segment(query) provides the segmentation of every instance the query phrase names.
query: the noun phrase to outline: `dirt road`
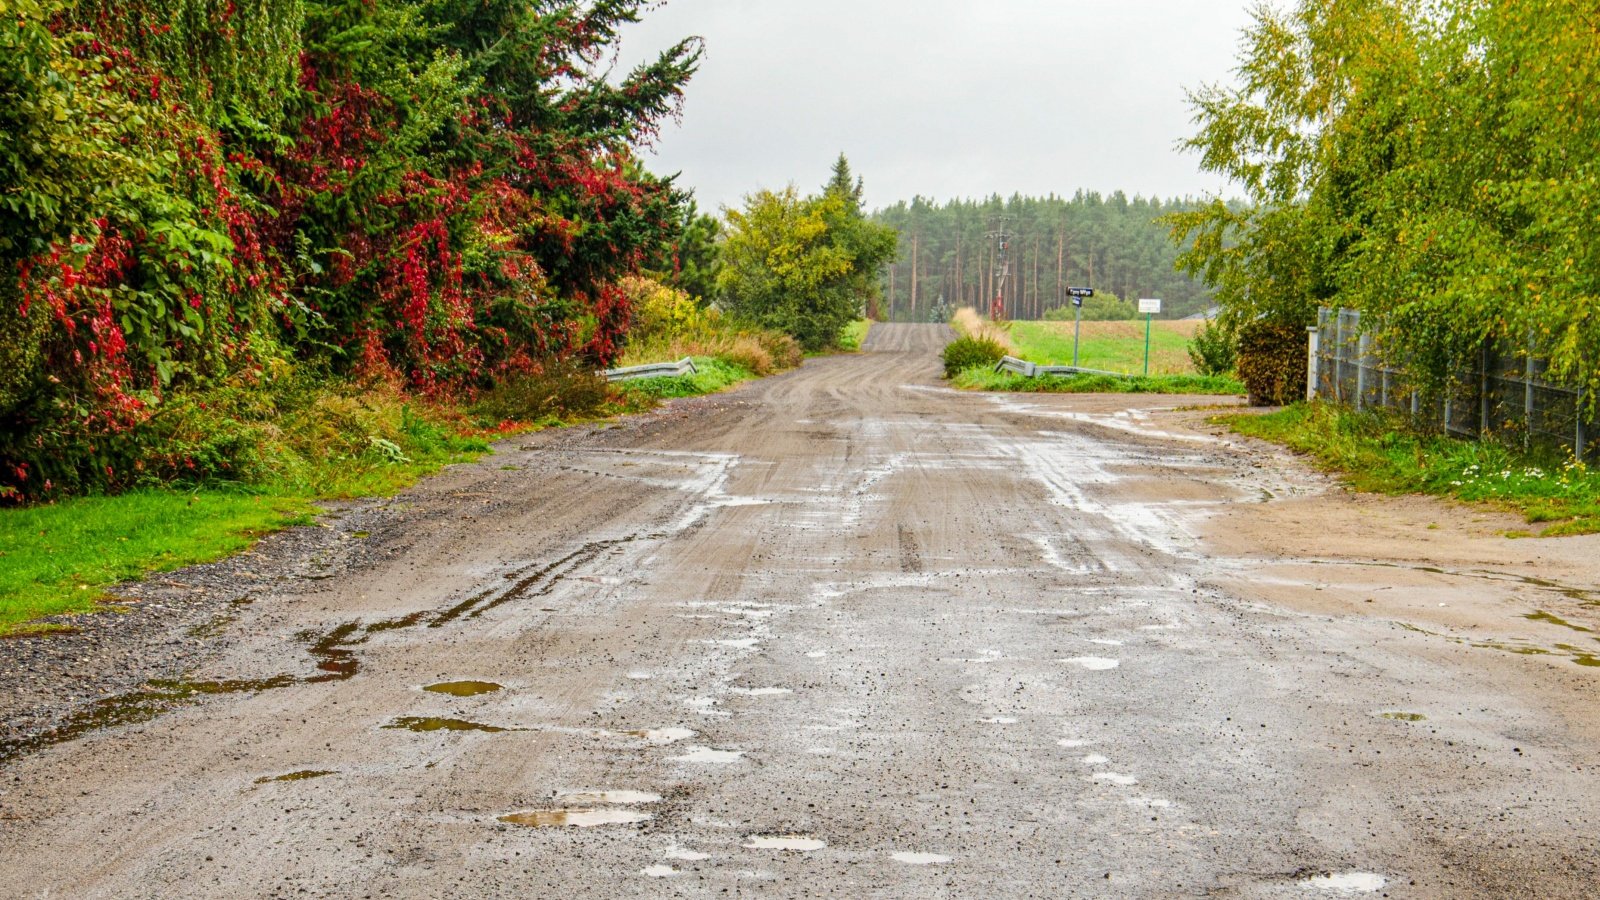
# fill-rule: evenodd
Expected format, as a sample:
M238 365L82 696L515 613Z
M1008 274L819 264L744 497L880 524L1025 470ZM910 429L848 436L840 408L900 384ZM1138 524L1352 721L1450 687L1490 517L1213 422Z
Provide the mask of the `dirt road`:
M192 677L97 710L75 739L40 745L6 763L0 783L0 895L26 897L1002 896L1007 897L1600 897L1600 677L1594 540L1507 541L1501 517L1423 500L1351 496L1277 451L1221 435L1180 398L976 396L937 386L938 326L878 326L862 355L815 360L798 372L610 427L524 436L399 498L349 509L325 529L272 539L259 552L244 600L210 630L215 653ZM275 541L316 548L284 563Z

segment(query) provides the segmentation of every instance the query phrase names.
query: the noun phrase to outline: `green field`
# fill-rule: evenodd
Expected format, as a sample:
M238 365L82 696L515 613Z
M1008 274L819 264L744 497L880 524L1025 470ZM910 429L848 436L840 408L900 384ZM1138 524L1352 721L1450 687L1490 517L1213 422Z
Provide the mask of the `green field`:
M1078 366L1121 373L1136 374L1143 372L1145 345L1145 322L1102 322L1083 322ZM1073 322L1016 321L1009 324L1010 338L1019 357L1041 365L1069 365L1073 363ZM1150 339L1150 374L1194 374L1195 370L1187 354L1187 346L1200 321L1157 321L1152 323Z

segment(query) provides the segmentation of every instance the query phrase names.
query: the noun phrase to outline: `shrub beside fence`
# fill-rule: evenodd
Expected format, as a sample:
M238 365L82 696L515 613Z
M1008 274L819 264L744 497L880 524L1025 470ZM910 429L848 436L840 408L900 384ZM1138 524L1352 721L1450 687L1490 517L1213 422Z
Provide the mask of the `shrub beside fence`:
M1362 330L1360 311L1321 308L1318 325L1310 330L1307 396L1348 404L1356 408L1383 407L1404 411L1419 421L1460 437L1496 436L1520 442L1527 448L1539 447L1568 450L1576 459L1593 461L1600 449L1595 446L1597 422L1582 415L1584 398L1579 391L1543 380L1547 364L1525 349L1486 343L1472 364L1457 368L1444 388L1424 390L1404 366L1387 357L1369 332Z

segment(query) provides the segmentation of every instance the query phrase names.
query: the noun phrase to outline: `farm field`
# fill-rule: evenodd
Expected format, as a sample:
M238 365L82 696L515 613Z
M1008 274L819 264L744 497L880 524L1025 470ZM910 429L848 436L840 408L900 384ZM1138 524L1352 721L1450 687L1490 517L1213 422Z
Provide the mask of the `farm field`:
M1083 323L1078 365L1083 367L1123 373L1139 373L1143 370L1145 330L1144 321L1098 321ZM1011 341L1020 357L1041 365L1070 365L1073 361L1073 322L1017 321L1010 324ZM1150 338L1150 373L1155 374L1194 374L1195 370L1187 355L1188 342L1202 323L1198 321L1158 321L1152 323Z

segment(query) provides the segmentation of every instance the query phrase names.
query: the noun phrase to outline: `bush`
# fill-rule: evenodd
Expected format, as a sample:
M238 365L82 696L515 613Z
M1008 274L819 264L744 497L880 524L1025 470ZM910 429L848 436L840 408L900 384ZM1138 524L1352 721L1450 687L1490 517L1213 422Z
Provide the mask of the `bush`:
M1238 339L1233 329L1216 319L1208 319L1195 333L1187 349L1189 357L1198 372L1204 375L1227 375L1235 371L1238 355Z
M483 394L470 408L471 413L490 425L508 421L534 423L577 418L596 414L615 397L606 380L578 362L551 360L534 373L508 379Z
M1237 366L1239 378L1245 384L1252 406L1283 405L1304 398L1306 385L1308 338L1304 327L1258 319L1242 327L1238 334Z
M951 378L965 369L977 367L991 367L998 363L1006 354L1006 349L1002 344L990 337L963 336L948 344L944 349L942 354L946 378Z

